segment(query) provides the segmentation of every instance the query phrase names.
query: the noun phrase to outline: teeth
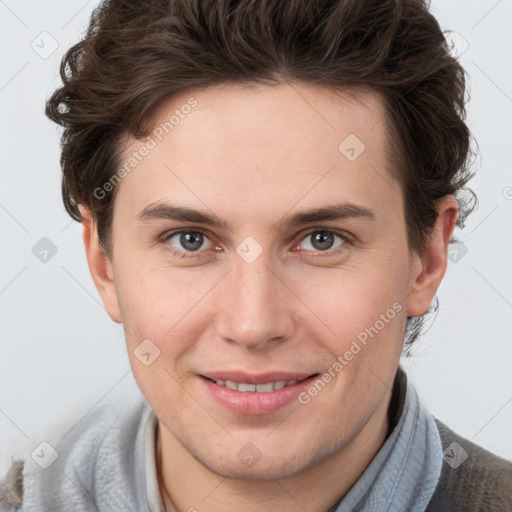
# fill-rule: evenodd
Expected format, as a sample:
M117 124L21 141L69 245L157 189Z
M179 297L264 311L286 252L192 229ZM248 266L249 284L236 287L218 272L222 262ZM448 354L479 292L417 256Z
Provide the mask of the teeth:
M242 392L269 392L281 389L288 386L292 386L297 384L298 380L281 381L277 381L260 384L239 383L232 381L219 379L215 381L217 385L223 386L233 390L236 390Z
M252 384L240 383L238 385L238 391L243 392L252 392L256 391L256 385Z
M259 392L270 392L274 390L274 383L270 382L265 384L260 384L256 385L256 391Z

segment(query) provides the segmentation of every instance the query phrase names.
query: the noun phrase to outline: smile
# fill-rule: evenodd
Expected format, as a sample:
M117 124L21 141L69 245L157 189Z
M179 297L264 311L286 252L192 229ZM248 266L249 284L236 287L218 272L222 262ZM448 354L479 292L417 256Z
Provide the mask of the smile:
M271 391L282 389L289 386L293 386L310 377L306 377L302 379L295 379L286 381L282 380L268 382L259 384L255 384L218 379L219 380L209 379L217 385L241 392L273 392Z
M206 375L199 375L202 388L208 397L224 409L237 415L262 415L274 413L286 407L297 405L297 396L306 389L319 374L315 374L284 372L272 372L262 375L251 375L244 372L217 372Z

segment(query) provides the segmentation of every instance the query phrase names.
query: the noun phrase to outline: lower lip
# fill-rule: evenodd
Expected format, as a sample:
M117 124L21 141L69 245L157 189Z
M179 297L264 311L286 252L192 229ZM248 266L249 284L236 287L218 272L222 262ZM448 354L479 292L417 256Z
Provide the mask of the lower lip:
M216 401L229 410L238 414L253 415L258 415L269 414L275 412L296 400L299 394L305 390L318 375L314 375L292 386L288 386L281 389L270 392L242 392L218 385L204 377L200 377L207 391Z

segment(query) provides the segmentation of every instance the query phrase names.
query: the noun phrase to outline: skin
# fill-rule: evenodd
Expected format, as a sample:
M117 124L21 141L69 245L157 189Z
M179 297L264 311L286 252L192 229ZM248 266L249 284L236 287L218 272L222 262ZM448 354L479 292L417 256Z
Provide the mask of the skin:
M409 250L400 184L392 178L385 155L387 140L382 99L375 93L357 91L347 94L316 86L295 83L270 86L225 85L187 91L161 106L155 126L193 96L199 104L119 183L115 200L112 229L112 258L108 258L99 245L95 220L87 208L83 206L83 235L90 271L109 316L124 327L131 366L139 387L160 421L156 452L160 482L167 511L325 511L350 490L385 441L391 389L401 354L407 316L425 315L447 267L447 249L459 211L456 199L449 195L437 201L438 217L427 249L421 256ZM295 400L274 413L255 416L233 413L210 399L198 374L214 370L244 370L253 374L276 370L323 374L363 331L374 324L395 302L403 307L306 406ZM376 219L350 218L289 227L277 223L292 213L346 201L371 209ZM229 222L230 229L167 219L139 220L138 213L158 201L202 210ZM204 232L203 244L195 252L177 236L163 240L162 235L177 228ZM355 134L367 147L355 161L349 161L337 148L349 134ZM133 353L143 339L149 339L160 349L160 356L147 367ZM250 235L264 251L250 264L238 255L237 246ZM262 456L251 468L242 464L236 453L251 442ZM314 233L337 228L351 237L332 236L332 248L315 245ZM122 154L125 159L143 143L132 139Z

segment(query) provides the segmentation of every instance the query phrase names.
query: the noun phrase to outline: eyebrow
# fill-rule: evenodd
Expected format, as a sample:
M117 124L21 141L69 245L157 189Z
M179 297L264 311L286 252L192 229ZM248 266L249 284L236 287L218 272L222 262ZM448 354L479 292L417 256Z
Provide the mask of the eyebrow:
M365 207L350 202L338 203L340 204L329 205L297 213L283 217L277 224L280 228L285 227L295 227L306 224L317 222L342 220L350 218L355 218L370 221L376 221L376 216L373 211ZM189 222L207 225L214 228L231 230L230 226L227 222L212 214L187 207L174 205L167 203L153 203L144 208L137 216L138 220L145 221L158 220L162 219Z

